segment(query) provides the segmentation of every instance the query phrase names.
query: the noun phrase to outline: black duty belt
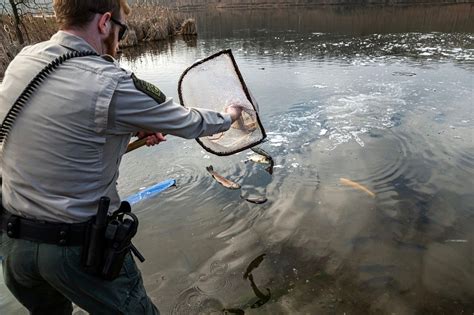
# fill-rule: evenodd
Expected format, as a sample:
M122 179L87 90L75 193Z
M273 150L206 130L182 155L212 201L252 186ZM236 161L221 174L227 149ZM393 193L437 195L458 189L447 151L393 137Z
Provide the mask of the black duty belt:
M88 225L88 222L75 224L59 223L46 222L23 218L12 214L4 210L0 214L1 229L11 238L26 240L40 243L53 244L63 246L76 246L83 245Z

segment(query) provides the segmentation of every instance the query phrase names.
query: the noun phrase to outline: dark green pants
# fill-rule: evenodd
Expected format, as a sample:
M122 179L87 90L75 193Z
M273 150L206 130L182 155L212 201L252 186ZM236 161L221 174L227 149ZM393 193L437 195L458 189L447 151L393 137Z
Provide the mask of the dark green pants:
M148 297L144 288L141 275L130 253L125 259L124 265L118 278L113 281L106 281L83 272L80 265L81 253L81 247L63 247L9 238L6 234L0 232L0 256L3 256L3 270L5 283L14 296L33 314L72 314L72 305L71 301L91 314L159 314L159 312Z

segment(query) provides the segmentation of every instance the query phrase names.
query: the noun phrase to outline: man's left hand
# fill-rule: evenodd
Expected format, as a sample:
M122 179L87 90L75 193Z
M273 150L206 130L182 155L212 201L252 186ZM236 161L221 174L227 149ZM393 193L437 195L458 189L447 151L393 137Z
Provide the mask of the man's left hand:
M137 135L139 139L145 138L146 136L146 146L153 146L165 141L166 141L166 139L164 135L162 133L158 132L155 133L151 132L138 132Z

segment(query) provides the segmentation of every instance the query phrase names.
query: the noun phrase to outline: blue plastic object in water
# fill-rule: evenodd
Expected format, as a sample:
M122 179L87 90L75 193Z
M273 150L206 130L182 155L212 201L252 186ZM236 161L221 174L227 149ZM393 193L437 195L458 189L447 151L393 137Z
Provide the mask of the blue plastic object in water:
M125 199L127 201L132 205L137 203L141 201L152 197L155 196L163 191L176 184L176 180L172 179L169 179L149 187L135 194L130 196Z

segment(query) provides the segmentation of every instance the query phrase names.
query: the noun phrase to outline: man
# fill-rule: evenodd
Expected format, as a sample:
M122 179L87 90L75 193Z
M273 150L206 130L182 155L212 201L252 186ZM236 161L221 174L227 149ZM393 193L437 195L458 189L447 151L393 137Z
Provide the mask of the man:
M73 58L63 63L42 80L37 91L30 96L23 110L19 113L3 146L2 158L3 174L2 192L3 196L2 237L0 256L4 256L3 267L5 283L16 298L33 314L72 314L71 301L92 314L160 314L146 294L141 276L131 255L127 254L118 278L112 281L107 281L83 271L80 260L85 223L96 214L98 201L102 195L111 198L110 211L116 210L120 203L116 185L119 163L133 134L148 135L147 144L152 145L165 140L162 133L187 138L194 138L213 134L227 130L233 121L239 118L241 110L238 105L229 107L222 113L200 109L187 109L167 98L155 87L138 79L129 72L120 68L113 58L126 29L125 18L131 11L125 0L54 0L54 7L61 30L48 41L24 49L10 64L0 88L0 120L4 117L31 79L49 63L63 54L80 51L92 51L102 56L90 56Z

